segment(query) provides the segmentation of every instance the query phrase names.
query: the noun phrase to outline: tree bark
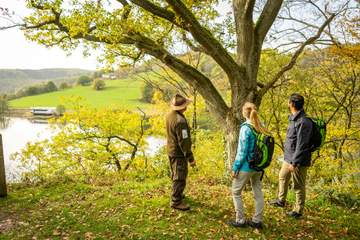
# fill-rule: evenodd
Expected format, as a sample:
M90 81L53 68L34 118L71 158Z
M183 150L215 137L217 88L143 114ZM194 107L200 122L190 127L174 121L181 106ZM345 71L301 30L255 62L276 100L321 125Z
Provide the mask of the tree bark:
M235 113L229 113L226 120L225 137L225 143L226 157L225 162L226 170L231 170L233 162L234 162L236 156L238 144L239 135L240 127L240 119L233 114Z
M5 167L4 160L3 147L2 136L0 133L0 197L6 197L7 195L7 187L6 182Z

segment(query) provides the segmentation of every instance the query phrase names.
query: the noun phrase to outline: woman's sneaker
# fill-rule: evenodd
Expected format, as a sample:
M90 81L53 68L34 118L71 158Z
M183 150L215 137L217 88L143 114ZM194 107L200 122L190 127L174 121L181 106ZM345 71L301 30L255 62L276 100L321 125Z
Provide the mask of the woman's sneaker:
M270 199L269 204L276 207L284 208L285 206L285 201L281 201L278 199L274 199L276 200L271 200Z
M235 221L231 220L233 221L228 221L227 224L233 227L242 228L244 228L248 226L247 221L244 221L243 223Z
M302 217L302 214L295 211L291 211L287 213L287 215L296 219L300 219L298 218Z
M262 222L255 222L251 220L249 222L248 220L248 225L253 228L258 229L263 229L263 225Z

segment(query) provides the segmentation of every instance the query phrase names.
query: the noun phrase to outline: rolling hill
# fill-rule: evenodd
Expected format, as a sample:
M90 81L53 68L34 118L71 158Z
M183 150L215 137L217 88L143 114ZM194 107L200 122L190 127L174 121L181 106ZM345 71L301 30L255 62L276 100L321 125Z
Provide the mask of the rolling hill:
M73 88L63 90L39 95L20 98L10 101L10 108L26 108L43 106L44 107L55 107L61 104L66 105L66 99L75 96L83 98L91 107L102 108L109 106L120 107L125 107L128 109L134 109L137 107L145 108L150 105L140 101L141 97L141 89L143 82L139 80L125 79L119 80L109 80L105 81L106 87L104 90L98 91L93 90L91 86L77 86Z
M22 69L0 69L0 93L13 93L17 90L23 87L47 81L52 81L58 83L65 81L73 81L77 78L82 75L88 75L92 74L92 71L80 69L71 69L55 68L53 69L42 69L38 70Z

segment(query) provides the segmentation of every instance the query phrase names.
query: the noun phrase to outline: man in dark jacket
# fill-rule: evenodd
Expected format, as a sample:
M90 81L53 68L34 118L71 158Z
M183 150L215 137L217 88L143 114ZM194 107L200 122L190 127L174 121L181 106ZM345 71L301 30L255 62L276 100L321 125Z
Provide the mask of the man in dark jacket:
M192 101L178 94L176 94L172 100L171 105L172 111L168 114L166 119L167 139L167 151L170 162L172 182L172 196L171 198L172 202L171 206L172 208L185 211L191 208L183 202L183 192L185 188L188 169L188 162L193 167L195 166L195 162L191 148L192 143L191 142L190 129L186 119L183 114L186 110L189 103Z
M289 117L289 123L286 136L284 154L284 162L279 174L279 186L278 199L271 201L270 204L279 207L284 207L288 190L290 179L292 177L294 185L294 189L296 196L296 202L293 211L287 213L290 217L298 218L302 216L305 204L305 192L307 170L311 163L311 144L312 128L313 126L311 120L306 115L303 109L304 103L304 97L294 92L290 97L288 104L291 114Z

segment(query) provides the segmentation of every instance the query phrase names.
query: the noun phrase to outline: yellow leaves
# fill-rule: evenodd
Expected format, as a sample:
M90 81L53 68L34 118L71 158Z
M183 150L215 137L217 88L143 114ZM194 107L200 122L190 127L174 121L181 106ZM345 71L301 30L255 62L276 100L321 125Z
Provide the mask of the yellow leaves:
M340 47L336 46L333 46L329 48L329 52L335 56L339 56L341 57L348 58L353 61L357 61L357 63L360 59L360 43L351 45L353 44L344 45Z
M122 169L131 161L137 161L144 162L136 154L130 159L136 147L137 151L144 151L145 145L145 129L142 130L141 124L142 118L139 114L120 109L111 109L111 108L100 110L89 108L83 104L78 98L68 100L74 109L70 111L53 124L57 133L52 139L28 144L24 150L20 153L15 154L14 158L20 161L30 172L26 173L26 176L32 176L34 180L48 177L81 176L89 180L93 177L100 176Z
M162 92L161 92L157 90L156 90L153 96L152 101L154 104L159 104L163 103L164 96L163 96Z

